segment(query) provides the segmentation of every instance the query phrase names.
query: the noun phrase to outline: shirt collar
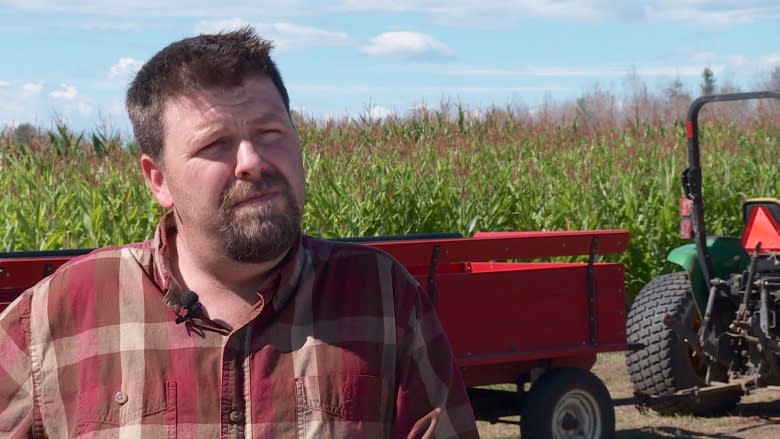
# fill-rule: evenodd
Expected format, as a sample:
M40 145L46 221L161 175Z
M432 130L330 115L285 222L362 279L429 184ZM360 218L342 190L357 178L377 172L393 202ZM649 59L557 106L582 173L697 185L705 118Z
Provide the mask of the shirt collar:
M265 303L272 302L275 310L280 309L288 300L298 283L305 264L308 259L303 244L302 234L298 235L296 242L279 264L270 271L269 275L257 291L262 295ZM155 277L156 283L165 293L163 299L164 303L178 313L182 307L180 297L184 291L172 273L170 255L170 243L176 233L176 225L173 212L169 211L162 216L157 226L153 240Z

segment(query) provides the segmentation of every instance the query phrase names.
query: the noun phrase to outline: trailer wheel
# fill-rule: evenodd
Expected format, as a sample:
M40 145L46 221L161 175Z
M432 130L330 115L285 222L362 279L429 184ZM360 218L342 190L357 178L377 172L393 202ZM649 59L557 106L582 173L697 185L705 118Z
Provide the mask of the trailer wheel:
M615 430L615 421L614 408L608 391L600 379L587 370L576 368L561 368L548 371L533 383L523 402L521 421L521 437L526 438L543 438L562 439L567 438L600 439L613 438Z
M652 280L638 293L629 311L627 322L627 337L629 343L642 343L644 348L626 353L626 363L635 393L641 395L669 395L683 389L705 386L707 366L677 334L662 322L663 315L671 315L697 333L702 321L694 301L687 273L677 272L660 276ZM737 390L713 393L699 398L678 398L647 402L648 406L663 415L680 414L713 415L722 413L735 407L741 396L741 392Z

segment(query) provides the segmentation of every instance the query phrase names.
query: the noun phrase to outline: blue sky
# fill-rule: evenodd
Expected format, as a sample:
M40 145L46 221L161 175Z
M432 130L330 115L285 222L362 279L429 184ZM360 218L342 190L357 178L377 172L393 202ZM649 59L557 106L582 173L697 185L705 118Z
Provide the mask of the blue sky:
M761 88L774 68L780 65L780 25L780 3L774 0L654 0L645 2L622 0L275 0L156 2L148 0L96 1L0 0L0 127L27 122L49 129L57 117L65 119L73 129L90 131L105 123L130 135L123 103L127 85L142 63L168 43L195 34L252 25L263 36L275 41L275 56L290 91L292 108L318 118L396 113L402 115L423 104L437 108L442 101L457 103L474 112L492 105L509 105L532 109L548 99L561 103L598 89L610 91L619 98L628 94L629 75L637 75L653 91L662 90L679 77L688 92L697 96L703 68L712 68L718 85L728 84L744 90Z

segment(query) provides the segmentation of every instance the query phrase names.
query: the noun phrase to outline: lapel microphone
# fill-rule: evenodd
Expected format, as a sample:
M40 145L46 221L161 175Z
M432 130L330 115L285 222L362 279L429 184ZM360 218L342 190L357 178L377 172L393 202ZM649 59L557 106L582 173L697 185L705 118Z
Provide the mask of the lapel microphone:
M180 315L176 318L175 323L180 324L186 321L193 327L198 326L200 333L204 329L216 332L223 335L230 335L231 329L220 323L210 319L205 315L197 294L191 290L187 290L181 294L180 301L183 308L187 310L186 314ZM197 325L193 320L194 317L201 319Z
M186 315L177 316L176 323L179 324L187 320L190 320L194 317L202 317L203 313L202 306L196 293L190 290L187 290L181 294L180 300L182 307L187 310Z

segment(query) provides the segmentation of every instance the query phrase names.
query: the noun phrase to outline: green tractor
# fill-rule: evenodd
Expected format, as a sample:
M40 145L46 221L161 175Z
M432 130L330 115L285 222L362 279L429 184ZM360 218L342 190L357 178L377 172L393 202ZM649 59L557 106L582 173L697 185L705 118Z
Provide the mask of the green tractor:
M627 335L630 349L625 358L636 396L642 403L662 414L713 415L731 410L744 394L756 388L780 384L780 247L780 200L772 198L748 199L743 206L743 231L740 237L706 236L698 126L698 113L706 103L753 99L780 98L778 90L703 96L693 101L688 111L687 129L689 166L682 174L684 197L681 201L681 235L693 239L693 243L676 248L669 253L668 260L681 267L680 271L660 276L650 281L638 294L629 311L627 322Z

